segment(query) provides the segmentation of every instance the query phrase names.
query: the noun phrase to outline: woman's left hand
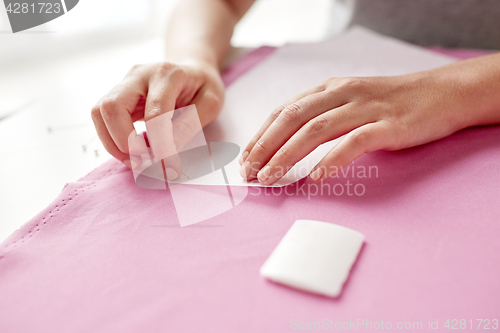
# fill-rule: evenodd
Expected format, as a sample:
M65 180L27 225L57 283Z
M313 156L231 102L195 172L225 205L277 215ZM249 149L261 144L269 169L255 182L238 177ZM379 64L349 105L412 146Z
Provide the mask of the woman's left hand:
M378 150L397 150L427 143L444 137L473 124L471 117L471 95L478 96L479 87L469 88L465 80L456 79L448 74L454 72L445 68L396 77L332 78L290 100L274 111L245 149L240 160L242 177L248 180L258 179L262 184L271 185L282 177L295 164L320 145L345 134L345 137L311 170L310 177L315 181L325 180L334 176L339 170L367 152Z

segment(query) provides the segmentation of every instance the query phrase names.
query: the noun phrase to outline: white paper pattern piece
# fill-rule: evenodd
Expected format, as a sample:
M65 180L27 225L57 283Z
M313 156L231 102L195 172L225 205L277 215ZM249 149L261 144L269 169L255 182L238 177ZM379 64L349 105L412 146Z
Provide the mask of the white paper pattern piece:
M364 234L345 227L329 223L309 220L296 220L259 271L261 275L273 281L298 289L335 298L341 293L342 287L349 275L350 270L356 259L364 241Z
M326 79L333 77L374 76L386 76L399 75L426 70L452 63L454 59L433 53L427 50L359 28L355 28L323 43L287 45L281 48L236 81L227 89L225 105L217 120L204 129L206 142L231 142L243 149L261 126L272 110L294 96L319 84ZM271 186L282 186L290 184L306 176L321 159L339 141L331 141L320 146L296 165L286 176ZM236 159L225 167L230 185L251 186L262 186L259 182L248 183L240 177L238 159ZM215 178L206 177L189 182L193 184L220 185Z

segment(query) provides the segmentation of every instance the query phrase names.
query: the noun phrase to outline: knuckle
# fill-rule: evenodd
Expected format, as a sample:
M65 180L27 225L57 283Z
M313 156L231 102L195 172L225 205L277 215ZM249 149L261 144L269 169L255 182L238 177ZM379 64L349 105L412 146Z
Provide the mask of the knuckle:
M365 87L366 89L366 82L367 81L362 78L358 77L349 77L351 78L346 78L342 80L340 84L340 88L346 91L351 92L357 92L362 91Z
M325 131L328 128L329 124L327 120L325 118L321 117L316 117L309 121L306 125L306 130L307 130L312 133L316 133Z
M379 100L375 100L371 99L372 100L364 101L362 100L360 104L365 107L366 111L364 111L370 113L376 117L374 118L381 118L381 116L386 114L389 112L387 111L391 109L391 106L389 106L384 102Z
M183 79L186 75L185 71L178 65L171 63L167 62L163 62L159 64L158 65L154 76L164 78L164 77L168 77L169 79L174 81Z
M92 119L96 120L96 119L100 118L101 112L100 107L101 106L98 105L94 106L91 110L91 115Z
M168 73L177 67L173 64L168 62L159 62L157 66L157 71L161 73Z
M280 159L285 160L289 160L292 158L292 154L290 150L285 146L283 146L278 150L277 155L278 155Z
M177 67L173 68L171 73L170 76L173 81L182 81L187 77L187 73L181 68L176 66Z
M105 98L101 103L100 109L103 115L110 116L116 113L118 109L118 102L113 98Z
M147 122L159 116L163 113L159 106L161 102L157 101L152 101L150 104L154 106L150 108L144 115L144 121Z
M284 105L282 105L276 108L272 111L271 115L275 120L278 117L285 108L286 106Z
M320 87L324 90L326 90L333 85L336 85L339 79L335 77L331 77L333 78L329 78L320 83L319 87Z
M266 154L267 150L265 142L262 139L258 139L260 140L257 140L251 152L257 156L263 156Z
M301 117L302 108L301 104L296 102L289 105L285 108L283 110L280 114L280 117L286 121L293 122L299 120Z
M328 80L326 80L322 82L316 87L315 88L317 92L321 92L326 91L329 85Z
M130 69L128 73L131 74L137 72L137 70L138 70L144 65L140 64L137 64L133 65Z
M369 132L361 130L359 130L351 133L351 139L354 143L355 145L360 146L364 146L368 144L371 139L371 136Z
M151 79L157 79L159 80L170 75L175 69L174 65L170 63L166 62L162 62L155 65L154 65L151 76Z

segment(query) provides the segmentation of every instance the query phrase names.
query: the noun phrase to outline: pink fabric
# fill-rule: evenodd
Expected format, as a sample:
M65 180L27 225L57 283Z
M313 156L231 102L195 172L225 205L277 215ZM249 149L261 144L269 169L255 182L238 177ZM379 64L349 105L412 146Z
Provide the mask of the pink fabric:
M457 58L462 60L475 57L482 56L495 53L495 51L490 51L471 49L448 49L437 46L438 47L434 47L428 48L434 52L453 57Z
M224 74L222 78L225 85L228 86L258 63L274 52L277 49L274 47L264 46L251 51L247 54L240 60L228 66L225 70Z
M169 190L144 190L135 185L131 173L116 160L111 160L76 182L68 184L53 203L12 235L0 248L0 332L287 332L294 323L320 321L325 325L353 325L358 319L396 327L398 322L422 322L424 330L437 319L441 330L447 319L473 319L498 318L500 307L500 203L500 126L466 130L434 143L398 152L376 152L362 156L353 166L378 166L378 177L364 178L349 176L326 183L332 187L336 183L364 184L365 195L326 195L307 198L307 188L314 189L308 179L289 186L285 192L252 188L247 198L234 209L196 225L180 229ZM258 274L260 267L296 219L312 219L330 222L358 230L366 235L366 242L340 297L331 299L298 291L267 281ZM203 203L197 202L193 209L203 209ZM247 59L238 63L244 67Z

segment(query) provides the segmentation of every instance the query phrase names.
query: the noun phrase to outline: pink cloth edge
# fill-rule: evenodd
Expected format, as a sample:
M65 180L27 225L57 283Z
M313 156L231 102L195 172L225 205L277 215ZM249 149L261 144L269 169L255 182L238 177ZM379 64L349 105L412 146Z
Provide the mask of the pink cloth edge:
M24 242L24 240L33 237L49 220L63 209L77 196L82 192L95 186L100 181L112 175L122 167L121 162L114 159L110 159L75 182L67 183L63 188L58 196L45 208L25 223L2 242L0 244L0 259L2 259L3 255L8 249ZM70 195L66 196L65 190L70 184L75 185L74 192ZM110 168L106 168L109 164Z
M497 52L495 51L488 50L466 49L449 49L437 46L428 48L431 51L440 54L456 58L462 60L492 54Z
M228 66L222 73L222 79L226 87L227 87L256 65L273 53L277 49L274 47L266 46L262 46L245 54L244 56Z

